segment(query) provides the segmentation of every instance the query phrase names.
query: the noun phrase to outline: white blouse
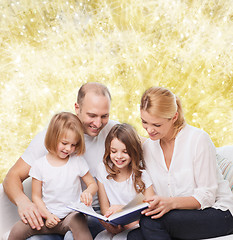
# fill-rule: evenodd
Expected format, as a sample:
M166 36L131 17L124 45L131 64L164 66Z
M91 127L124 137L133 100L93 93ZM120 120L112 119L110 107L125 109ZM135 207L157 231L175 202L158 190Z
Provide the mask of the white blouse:
M143 144L144 157L146 164L146 169L152 180L156 194L166 197L178 197L193 196L200 204L202 209L209 207L213 207L223 210L229 209L233 216L233 196L230 190L228 181L224 181L216 162L216 152L215 147L207 133L197 128L187 125L178 133L175 141L173 155L169 169L167 168L162 150L160 144L160 140L153 141L149 139Z

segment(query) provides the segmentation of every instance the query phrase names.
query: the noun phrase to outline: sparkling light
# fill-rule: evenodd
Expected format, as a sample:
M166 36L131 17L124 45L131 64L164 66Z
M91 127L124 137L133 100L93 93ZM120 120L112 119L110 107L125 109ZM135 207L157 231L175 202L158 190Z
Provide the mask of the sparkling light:
M22 153L36 133L44 128L54 113L65 110L74 112L74 104L79 86L83 83L89 81L98 81L107 85L112 93L111 117L120 121L131 123L141 135L147 136L141 126L139 112L140 97L144 90L153 85L160 85L170 89L181 98L185 112L187 122L208 132L216 146L233 145L233 75L232 71L233 61L233 6L231 0L195 0L176 1L162 0L117 0L77 1L73 0L61 1L26 1L7 0L2 2L0 9L0 35L1 39L0 54L0 78L1 85L0 94L1 108L0 115L1 131L0 162L1 166L0 181L4 178L7 171L14 163Z

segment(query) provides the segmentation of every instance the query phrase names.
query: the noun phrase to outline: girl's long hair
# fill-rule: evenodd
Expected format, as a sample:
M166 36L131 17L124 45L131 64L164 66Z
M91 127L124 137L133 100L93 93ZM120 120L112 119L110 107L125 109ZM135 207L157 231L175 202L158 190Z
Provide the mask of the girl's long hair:
M131 168L132 172L134 187L137 193L144 192L145 190L145 184L142 180L141 175L142 177L142 171L140 170L144 169L144 165L143 152L140 139L138 135L132 126L128 124L124 123L122 124L116 124L110 131L106 138L105 143L105 152L103 161L105 165L107 171L109 175L107 176L108 180L110 178L114 178L118 173L119 175L119 171L114 170L112 161L110 160L111 143L114 138L116 138L124 144L125 144L127 152L131 159L129 166Z

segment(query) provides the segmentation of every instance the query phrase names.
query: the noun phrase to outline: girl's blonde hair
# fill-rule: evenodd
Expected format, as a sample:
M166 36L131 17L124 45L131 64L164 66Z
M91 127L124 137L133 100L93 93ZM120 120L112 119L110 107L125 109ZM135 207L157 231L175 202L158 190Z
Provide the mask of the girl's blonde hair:
M142 96L141 100L140 109L148 112L150 115L158 117L168 119L172 119L175 115L177 111L178 113L178 118L174 123L174 133L173 138L176 137L177 133L184 127L185 123L185 121L182 108L180 99L167 89L162 87L152 87L147 90L146 90Z
M75 152L78 156L84 154L85 150L84 136L82 124L77 116L71 113L67 112L60 112L62 113L55 114L52 118L48 127L47 132L45 138L45 146L48 151L56 155L58 143L59 142L61 138L65 136L68 130L70 130L74 132L76 136L77 146L76 144Z
M122 124L117 124L113 126L106 138L105 143L105 152L103 161L105 165L106 169L109 174L106 178L113 178L120 172L115 170L114 171L112 162L110 158L111 148L111 143L114 138L116 138L124 144L125 144L127 152L131 159L130 165L129 165L132 170L132 172L134 187L137 193L146 191L145 190L145 185L141 178L142 174L142 169L144 169L144 164L143 153L140 139L137 133L131 125L124 123Z

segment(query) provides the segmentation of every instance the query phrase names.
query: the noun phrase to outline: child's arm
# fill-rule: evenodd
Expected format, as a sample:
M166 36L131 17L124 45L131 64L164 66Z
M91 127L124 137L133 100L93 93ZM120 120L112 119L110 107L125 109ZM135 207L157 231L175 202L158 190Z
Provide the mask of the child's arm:
M145 188L145 192L143 194L147 200L148 197L149 198L150 198L155 195L155 193L153 189L153 186L152 185L150 186L146 189Z
M102 215L105 215L109 208L110 208L110 204L105 190L104 186L101 182L97 180L98 186L98 195L100 206L101 211Z
M80 199L85 205L90 206L92 204L93 198L93 197L96 193L98 189L98 187L94 179L88 171L82 178L87 187L82 193Z
M112 214L108 214L109 208L110 210L110 204L105 190L104 186L101 182L97 180L98 186L98 195L100 206L101 211L102 215L108 215L107 217L111 215ZM105 227L107 231L115 235L123 231L125 229L122 226L118 225L119 226L114 226L111 224L101 220L100 221L104 227Z
M145 197L145 199L150 198L155 195L155 193L153 189L153 186L152 185L146 189L145 188L145 192L143 194ZM129 229L133 227L134 226L140 222L138 221L136 221L129 224L125 225L124 226L125 229Z
M57 225L60 220L58 217L49 212L44 203L42 199L42 181L40 181L34 178L32 178L32 200L37 206L40 212L44 217L45 215L46 222L46 226L50 228L51 228Z

